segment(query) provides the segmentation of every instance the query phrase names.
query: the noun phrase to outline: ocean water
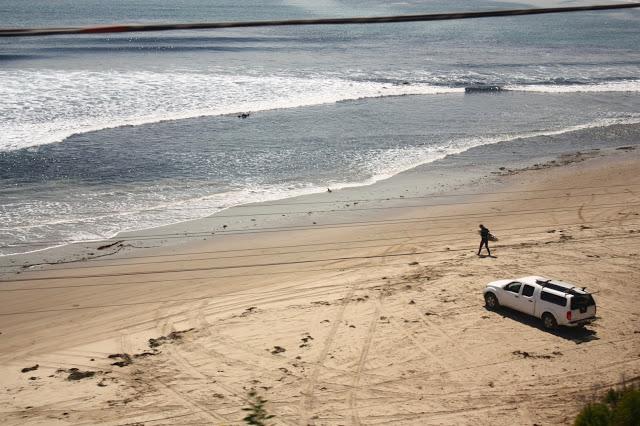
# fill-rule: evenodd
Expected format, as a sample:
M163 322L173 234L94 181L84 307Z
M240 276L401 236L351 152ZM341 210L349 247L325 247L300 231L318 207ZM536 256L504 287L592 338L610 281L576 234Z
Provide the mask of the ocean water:
M0 39L0 256L76 241L106 238L125 230L136 230L203 217L239 204L290 197L334 188L369 184L478 146L518 140L530 141L532 154L561 146L614 146L617 141L601 137L605 128L640 124L640 10L426 23L278 28ZM0 27L70 26L115 23L181 22L361 16L527 7L526 3L479 1L339 1L281 0L234 2L225 0L135 1L59 0L0 1ZM465 85L498 84L509 90L496 94L464 94ZM241 113L251 113L245 120L236 116Z

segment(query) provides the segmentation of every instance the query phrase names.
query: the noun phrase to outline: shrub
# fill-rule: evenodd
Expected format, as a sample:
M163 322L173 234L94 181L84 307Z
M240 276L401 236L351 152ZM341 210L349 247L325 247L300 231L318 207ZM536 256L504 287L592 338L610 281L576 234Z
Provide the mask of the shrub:
M267 426L266 421L274 417L274 415L269 415L264 407L267 401L257 394L256 390L252 390L248 392L249 403L249 407L242 409L248 413L243 419L248 425L261 426Z
M581 410L574 423L574 426L608 426L610 423L610 418L611 414L607 405L600 403L592 403L594 404L589 404Z
M602 399L603 402L590 403L581 410L574 422L574 426L640 426L640 389L625 386L620 390L610 389Z
M619 400L612 413L611 422L610 424L614 426L640 426L640 390L634 389L630 389L624 392L623 392Z
M621 391L620 391L613 389L609 389L605 397L605 402L608 404L613 405L617 404L618 400L620 399Z

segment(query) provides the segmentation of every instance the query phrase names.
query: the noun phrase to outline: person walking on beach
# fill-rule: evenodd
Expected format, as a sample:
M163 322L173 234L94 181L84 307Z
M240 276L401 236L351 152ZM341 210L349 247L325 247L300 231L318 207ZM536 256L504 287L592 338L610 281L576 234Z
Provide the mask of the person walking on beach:
M491 235L489 229L487 228L482 224L479 225L480 229L481 241L480 246L478 251L478 255L479 257L483 246L483 244L487 251L489 256L491 256L491 253L488 244L490 236Z

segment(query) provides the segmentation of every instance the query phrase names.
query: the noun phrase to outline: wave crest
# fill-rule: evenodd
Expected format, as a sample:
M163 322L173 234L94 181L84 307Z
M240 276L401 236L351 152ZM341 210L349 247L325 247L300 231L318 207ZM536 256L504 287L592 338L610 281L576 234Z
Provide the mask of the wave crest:
M174 71L170 72L138 71L117 72L38 70L0 70L0 98L4 99L0 106L0 150L13 150L59 142L75 134L128 125L138 125L170 120L307 106L376 97L454 93L463 94L465 85L432 76L430 81L421 80L404 85L402 80L391 78L369 80L344 76L314 74L307 76L280 75L226 74L215 71L203 72ZM530 92L556 93L597 92L640 92L640 80L624 80L583 84L515 84L503 86L506 90Z
M440 87L427 84L399 85L321 77L228 75L181 72L114 72L60 71L41 70L37 71L5 71L0 73L3 84L0 88L0 97L4 100L0 107L0 133L4 136L0 142L0 150L12 150L58 142L74 134L127 125L136 125L180 119L315 105L372 97L463 92L460 88Z

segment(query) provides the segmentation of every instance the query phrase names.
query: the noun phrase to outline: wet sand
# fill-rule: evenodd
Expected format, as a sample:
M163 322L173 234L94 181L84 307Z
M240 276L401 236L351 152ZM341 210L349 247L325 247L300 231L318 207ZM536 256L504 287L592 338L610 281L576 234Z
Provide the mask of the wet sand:
M274 424L327 425L350 424L569 424L582 404L609 387L640 375L640 301L638 257L640 252L640 151L633 149L614 149L568 155L525 169L496 169L489 178L437 195L412 197L416 173L397 177L369 190L367 197L349 189L251 209L251 215L193 222L186 232L203 232L172 244L161 244L167 230L153 230L144 238L120 237L115 245L98 250L100 243L83 255L87 261L6 269L0 287L0 349L1 371L0 418L4 424L240 424L251 388L267 399ZM483 307L482 290L488 281L534 274L563 279L595 291L599 321L583 330L543 331L537 321L510 311L489 312ZM493 258L476 256L479 222L500 238L492 246Z

